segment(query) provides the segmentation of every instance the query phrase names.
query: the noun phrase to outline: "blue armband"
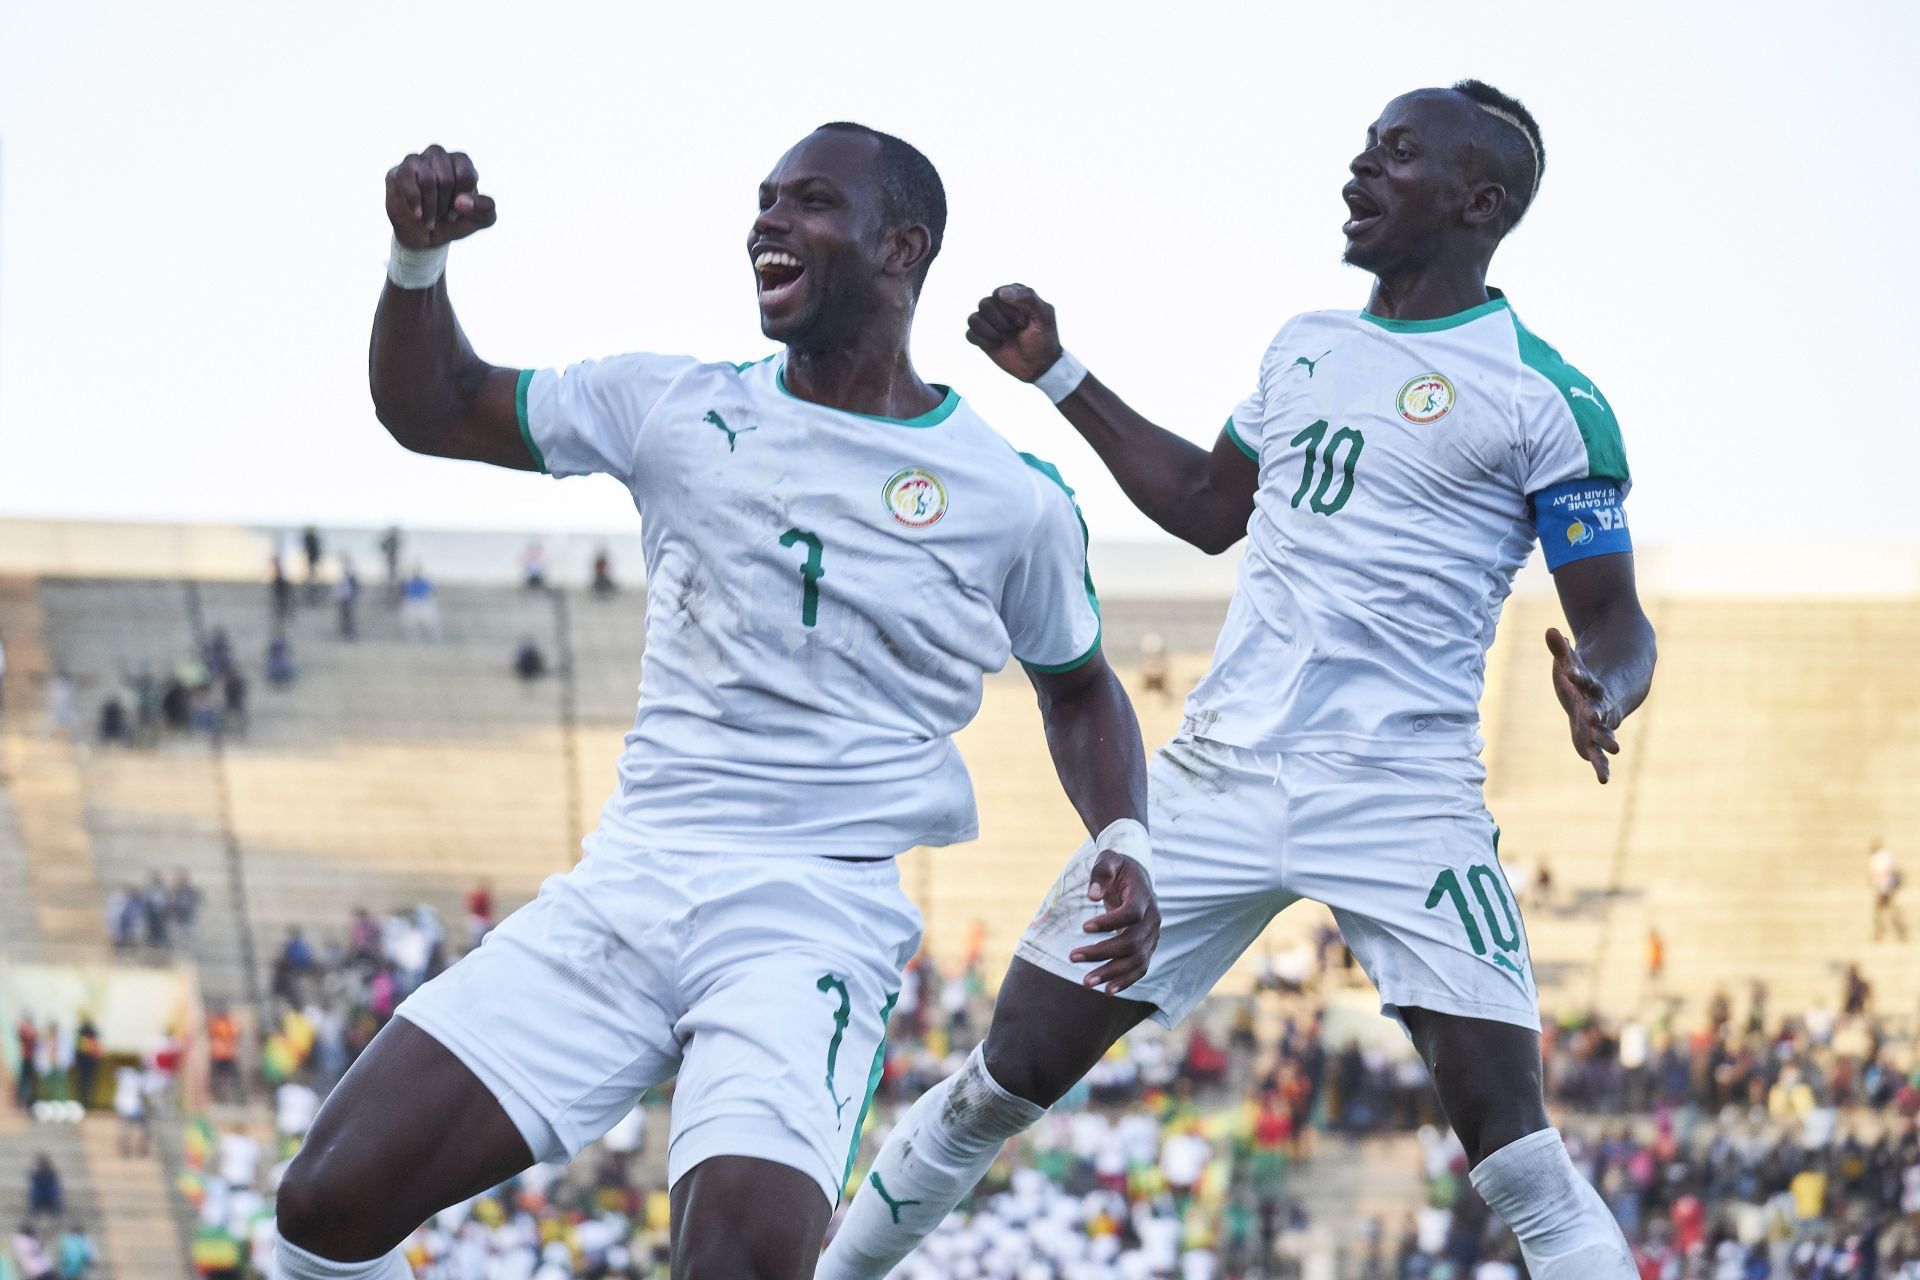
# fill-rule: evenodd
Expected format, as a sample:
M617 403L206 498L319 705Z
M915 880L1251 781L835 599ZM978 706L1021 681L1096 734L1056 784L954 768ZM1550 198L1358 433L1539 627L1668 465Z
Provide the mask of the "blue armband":
M1593 478L1560 483L1530 495L1536 527L1549 570L1555 570L1572 561L1600 555L1632 551L1620 486L1611 479Z

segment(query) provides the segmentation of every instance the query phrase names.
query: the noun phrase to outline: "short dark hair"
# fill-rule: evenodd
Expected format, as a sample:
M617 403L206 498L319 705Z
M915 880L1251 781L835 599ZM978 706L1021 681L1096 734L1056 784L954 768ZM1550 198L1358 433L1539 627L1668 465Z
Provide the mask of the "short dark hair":
M896 225L922 225L928 229L930 240L929 253L920 270L921 280L942 246L947 216L947 204L943 185L935 167L921 151L898 137L855 122L835 121L821 125L818 129L860 133L876 139L880 145L881 184L889 220Z
M1472 101L1487 115L1489 128L1481 132L1481 143L1491 159L1491 176L1506 188L1508 216L1502 234L1516 226L1528 210L1544 172L1546 154L1538 123L1523 102L1478 79L1462 79L1450 87Z

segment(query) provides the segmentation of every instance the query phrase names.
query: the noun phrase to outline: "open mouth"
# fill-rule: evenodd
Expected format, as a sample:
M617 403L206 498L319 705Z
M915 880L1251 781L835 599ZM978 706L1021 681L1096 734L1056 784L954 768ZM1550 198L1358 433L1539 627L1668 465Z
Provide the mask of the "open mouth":
M1377 203L1363 191L1351 185L1343 189L1342 195L1351 216L1343 225L1343 233L1350 238L1363 234L1385 215Z
M753 264L758 282L758 297L763 306L786 300L797 287L805 269L797 257L783 250L762 249L755 255Z

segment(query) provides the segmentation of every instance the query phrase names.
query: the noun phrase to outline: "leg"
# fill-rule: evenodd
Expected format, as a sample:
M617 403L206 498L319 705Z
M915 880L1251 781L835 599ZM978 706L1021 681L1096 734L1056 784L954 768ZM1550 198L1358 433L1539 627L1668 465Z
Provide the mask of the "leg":
M885 1276L945 1218L986 1172L1007 1140L1033 1125L1125 1033L1155 1009L1150 1003L1108 996L1016 957L1000 989L988 1038L960 1071L924 1094L894 1127L818 1269L819 1280Z
M1272 833L1281 829L1283 797L1265 768L1218 744L1181 737L1155 755L1148 773L1162 932L1149 974L1120 998L1094 993L1078 981L1092 968L1066 959L1087 937L1081 926L1099 910L1086 899L1093 842L1076 852L1022 939L998 997L988 1038L958 1074L926 1093L894 1127L816 1272L819 1280L880 1280L936 1227L985 1172L1006 1140L1036 1122L1123 1034L1150 1013L1170 1026L1186 1014L1291 899L1276 888Z
M1548 1125L1540 1084L1539 1035L1511 1024L1408 1008L1401 1012L1431 1072L1445 1112L1467 1150L1474 1188L1515 1233L1530 1275L1539 1280L1633 1280L1639 1274L1623 1235L1599 1195L1573 1165L1559 1133Z
M704 1161L674 1185L671 1195L672 1280L807 1280L812 1276L832 1209L813 1176L781 1163L742 1156L719 1156Z
M493 1187L534 1163L526 1141L501 1105L478 1077L436 1039L404 1019L394 1019L374 1040L320 1112L304 1146L286 1173L276 1204L282 1239L320 1258L344 1261L380 1259L438 1209Z

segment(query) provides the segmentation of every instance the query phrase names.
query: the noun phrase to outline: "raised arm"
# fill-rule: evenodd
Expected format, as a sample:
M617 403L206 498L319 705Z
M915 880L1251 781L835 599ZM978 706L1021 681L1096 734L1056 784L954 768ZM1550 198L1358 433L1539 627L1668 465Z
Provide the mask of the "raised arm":
M1213 555L1227 550L1245 534L1258 482L1258 466L1222 431L1210 452L1144 418L1090 373L1056 406L1096 451L1134 504L1169 533ZM1032 384L1063 355L1053 308L1025 285L1005 285L983 300L969 320L967 337L1005 371Z
M397 442L413 452L535 471L539 467L522 437L516 405L517 370L489 365L474 353L453 313L443 272L445 246L495 223L495 201L477 192L477 172L467 155L434 146L408 157L386 174L386 208L395 236L394 258L373 321L369 367L370 387L377 417Z
M1638 600L1631 552L1571 560L1553 573L1563 612L1577 640L1571 644L1559 630L1550 627L1545 636L1552 657L1555 694L1568 714L1574 749L1593 766L1599 783L1606 784L1610 775L1609 755L1618 754L1619 746L1613 730L1648 697L1657 656L1655 633Z
M1097 652L1085 662L1067 672L1049 673L1028 669L1038 700L1049 748L1061 785L1090 833L1099 838L1115 822L1128 818L1144 826L1147 815L1147 786L1141 733L1128 695L1102 654ZM1112 936L1076 950L1069 958L1077 962L1105 961L1084 979L1085 985L1116 994L1144 976L1159 934L1159 915L1148 868L1116 847L1101 847L1090 878L1089 899L1103 901L1108 911L1085 924L1089 933L1112 932Z

